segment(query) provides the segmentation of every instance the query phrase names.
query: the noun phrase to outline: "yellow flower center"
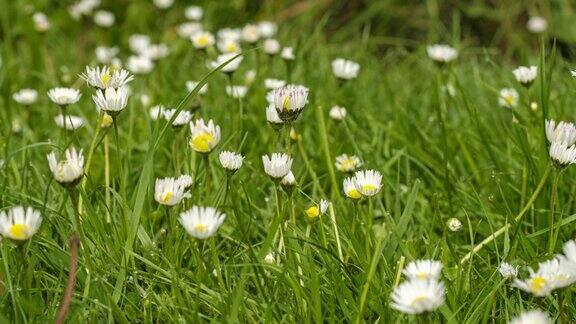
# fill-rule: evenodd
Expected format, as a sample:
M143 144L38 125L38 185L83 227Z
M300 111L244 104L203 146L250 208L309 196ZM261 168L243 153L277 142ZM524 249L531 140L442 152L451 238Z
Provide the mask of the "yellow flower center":
M106 71L106 73L102 74L100 78L102 83L105 87L107 86L109 81L110 81L112 76L109 71Z
M361 190L362 188L362 192L370 192L376 190L377 190L377 186L376 186L372 184L364 184L363 186L362 184Z
M283 105L283 110L289 110L290 100L289 96L287 96L284 98Z
M168 192L166 193L165 194L163 200L162 198L163 203L167 203L166 204L170 202L170 201L173 196L173 192Z
M26 239L28 235L29 228L30 227L24 224L13 224L9 230L10 235L13 239L22 240Z
M206 232L207 228L208 227L204 224L200 223L201 224L197 224L194 226L194 230L200 233L202 233Z
M205 153L210 151L212 147L212 143L213 143L215 139L213 135L209 133L200 133L200 134L193 136L193 137L190 143L191 147L196 151Z
M349 189L347 193L347 196L353 199L357 199L361 198L362 195L361 194L358 190L354 189Z
M415 276L419 279L426 279L428 276L426 272L420 272Z
M204 47L208 45L209 41L207 37L206 36L202 36L198 38L197 38L196 42L197 46L202 47Z
M320 213L319 209L317 206L313 206L305 210L305 213L307 217L312 218L318 217Z
M355 169L355 164L354 160L350 159L345 159L341 164L341 169L346 170L351 170Z
M542 277L535 277L530 280L530 285L531 289L535 292L538 292L542 290L546 283L546 279Z
M237 47L236 44L232 43L228 43L226 46L226 51L230 53L235 52L237 51Z
M428 296L422 295L418 296L417 296L412 300L411 305L412 306L414 306L424 301L428 300Z
M508 105L513 105L514 103L514 97L510 95L506 96L505 95L504 99Z

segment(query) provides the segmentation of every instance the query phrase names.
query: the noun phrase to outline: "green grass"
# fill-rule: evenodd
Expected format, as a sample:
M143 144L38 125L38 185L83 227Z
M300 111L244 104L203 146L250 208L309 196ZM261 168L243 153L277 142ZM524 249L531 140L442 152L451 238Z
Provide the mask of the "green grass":
M96 149L83 186L78 187L84 210L79 223L86 240L80 252L76 285L68 314L68 322L193 322L202 321L227 322L341 322L418 323L423 318L401 314L389 307L390 295L404 263L423 257L444 262L443 280L447 288L445 305L427 317L433 323L504 323L524 310L539 308L556 318L560 313L556 295L537 299L512 287L496 272L500 261L531 267L561 251L562 243L574 237L575 204L572 166L560 173L554 218L563 219L557 241L549 248L552 181L556 171L551 170L542 124L543 113L557 120L574 121L574 83L569 72L570 62L557 55L550 39L527 34L518 25L514 31L527 39L510 56L493 46L471 46L454 22L443 40L462 39L459 59L441 70L425 56L426 41L405 40L384 49L380 46L388 41L370 33L370 20L387 7L372 5L328 38L324 32L330 21L329 13L317 19L307 12L280 25L278 41L297 50L291 80L310 88L309 103L294 127L301 137L290 145L295 160L292 169L299 184L292 196L279 192L281 223L286 252L276 254L277 265L264 263L264 256L280 243L273 230L279 222L274 184L264 173L260 156L284 150L282 137L266 123L264 78L287 79L284 64L278 56L267 62L259 49L246 51L240 70L234 74L234 83L242 84L245 70L255 69L258 73L243 103L244 117L240 133L233 133L239 103L225 94L226 76L217 71L211 72L189 42L177 36L173 27L184 19L177 9L159 13L147 0L111 5L123 27L108 30L92 27L91 22L73 22L64 8L38 0L38 8L46 8L53 26L46 34L35 33L24 1L0 1L2 27L0 71L0 206L29 205L41 211L44 219L40 232L22 247L2 240L0 270L0 317L3 322L49 322L55 317L66 285L74 211L66 191L53 180L45 156L51 151L66 148L62 132L52 121L58 110L45 94L52 86L80 87L83 97L69 112L86 118L86 127L71 134L72 144L87 153L97 131L98 117L91 96L94 92L77 77L87 64L95 67L94 46L120 44L122 58L128 58L127 38L134 33L149 33L155 42L165 42L172 52L148 75L134 78L129 106L118 117L119 138L117 147L113 128ZM204 79L210 88L194 118L212 119L222 127L222 140L210 157L210 171L187 145L188 128L176 132L163 121L150 121L148 110L139 100L141 93L150 96L152 103L188 109L198 95L186 93L185 81ZM366 168L382 172L384 188L371 202L354 203L343 196L341 185L345 175L333 169L334 157L343 153L360 155ZM219 233L201 246L208 271L198 271L198 244L173 220L192 205L218 206L228 216ZM167 211L153 199L155 178L191 174L197 180L190 199ZM234 21L234 26L264 18L273 8L235 17L236 8L217 2L206 3L205 25L214 31ZM339 56L361 63L360 76L340 87L329 64ZM230 180L218 165L217 152L234 149L245 156L245 164ZM521 64L540 65L538 81L528 91L516 83L510 70ZM512 123L513 113L497 105L498 90L510 86L520 91L521 103L514 113L519 122ZM331 210L315 223L308 223L303 211L321 198L332 201ZM25 87L39 90L39 101L28 108L13 102L12 93ZM461 265L460 261L476 245L509 222L510 228ZM108 145L111 180L111 203L106 204L104 145ZM335 104L348 108L346 122L331 121L327 111ZM570 322L576 320L572 293L565 293L564 313ZM370 214L378 227L366 249L365 223ZM445 223L454 216L464 223L460 232L450 232ZM454 97L439 88L449 83L456 89ZM219 262L221 274L217 279L209 273ZM203 182L206 172L213 174L210 188ZM11 131L14 120L21 124L21 132ZM530 101L539 103L536 112L527 108Z

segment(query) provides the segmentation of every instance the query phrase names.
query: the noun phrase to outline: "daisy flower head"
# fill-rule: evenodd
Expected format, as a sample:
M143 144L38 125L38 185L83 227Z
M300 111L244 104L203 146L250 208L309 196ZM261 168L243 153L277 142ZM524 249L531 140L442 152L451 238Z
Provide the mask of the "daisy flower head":
M271 90L285 86L286 82L287 81L276 79L270 78L266 78L264 81L264 85L266 89L270 89Z
M332 61L332 70L334 74L338 79L345 80L349 80L353 79L357 77L360 68L359 64L353 61L347 60L342 58L338 58Z
M441 44L437 44L433 45L429 45L426 49L428 57L435 62L441 64L449 63L455 60L458 56L458 51L450 46Z
M178 204L185 198L190 198L191 196L187 189L191 184L191 178L186 175L178 178L173 178L169 177L160 179L156 179L155 186L155 191L154 198L159 204L169 206L173 206Z
M275 39L269 38L271 39L266 39L263 44L263 52L269 55L275 55L279 53L281 48L281 46L279 42Z
M31 207L15 206L6 211L0 211L0 234L15 241L24 241L30 239L38 230L42 222L42 217L39 211L36 210Z
M382 175L378 171L372 170L367 170L365 171L357 171L354 175L354 183L358 191L362 196L369 197L376 195L381 189L381 185Z
M198 239L206 239L215 235L217 231L225 220L226 215L211 207L193 206L191 209L180 214L179 221L186 231L192 236Z
M214 124L213 120L209 120L207 125L202 118L197 120L190 122L191 137L189 143L192 149L199 153L210 153L219 142L221 134L220 130L220 126Z
M185 22L177 26L177 32L180 37L187 39L191 39L192 36L196 33L203 30L203 28L201 24L197 22Z
M244 98L248 90L249 89L245 86L234 85L232 86L226 86L226 93L233 98Z
M45 13L41 12L37 12L33 14L32 19L33 20L36 31L40 32L41 33L45 32L49 30L51 26L51 24L48 18Z
M127 58L126 68L130 71L135 74L139 74L141 75L150 73L154 68L154 63L148 56L142 55L138 55L136 56L131 56Z
M528 67L524 66L520 66L512 71L517 81L524 86L528 87L533 83L537 76L537 72L538 70L537 66L530 66Z
M356 200L360 199L362 197L361 193L357 190L353 177L349 177L344 179L343 184L343 190L345 195L349 198Z
M108 66L91 68L90 66L86 66L86 71L79 76L88 83L87 84L97 89L115 88L116 89L122 87L126 85L133 80L134 77L128 71L123 69L117 70L116 69L107 67Z
M96 95L93 95L93 100L95 103L98 110L104 111L113 117L117 115L126 108L128 100L129 94L127 87L124 86L117 89L113 88L109 88L97 90Z
M222 54L217 57L215 61L210 62L209 67L215 69L224 64L227 64L221 67L221 71L225 73L230 74L237 70L239 66L243 59L243 56L237 56L236 58L237 54L231 53L225 53L227 54Z
M344 119L346 117L347 113L347 112L346 108L338 106L334 106L330 109L329 114L329 115L333 120L338 121L340 121Z
M199 82L191 80L187 81L186 82L186 88L188 92L192 92L196 87L199 83ZM205 84L199 89L198 94L203 95L204 95L207 93L208 89L208 84Z
M242 38L242 30L237 28L222 28L224 29L220 29L217 33L218 38L223 40L224 39L229 39L238 42L240 42Z
M515 287L530 293L537 297L541 297L549 295L553 290L563 288L572 285L576 280L576 273L574 264L564 257L559 257L540 263L536 272L529 268L530 275L526 280L515 279L513 283Z
M244 157L240 154L234 152L228 151L224 151L219 154L219 161L222 167L226 170L233 173L235 172L242 166Z
M576 240L569 240L569 241L565 243L563 248L564 256L566 259L576 265Z
M309 221L313 221L316 220L322 215L326 212L329 206L329 201L322 199L319 204L316 205L316 204L308 208L304 211L305 215Z
M84 120L81 116L67 115L65 116L61 114L58 114L54 119L55 122L58 127L71 131L81 128L84 124Z
M117 47L111 47L99 46L95 48L95 53L97 61L101 64L111 64L113 59L116 58L119 52L119 48Z
M508 324L552 324L552 321L548 314L540 310L533 310L529 311L525 311L518 316L512 319Z
M353 172L357 170L361 165L362 167L362 163L359 157L355 155L354 155L343 154L337 157L336 156L336 160L335 165L338 171L343 172Z
M273 126L275 128L279 128L282 126L283 122L280 118L276 109L274 105L272 104L271 104L267 107L266 112L266 118L269 124Z
M546 120L545 125L545 132L549 143L563 143L569 146L573 145L576 141L576 127L573 123L561 121L557 124L554 120Z
M569 146L562 142L553 142L549 149L549 155L553 162L554 162L559 166L565 166L576 163L576 147L573 145Z
M271 38L272 37L276 34L278 28L276 23L269 21L262 21L258 23L259 32L261 37L267 39Z
M191 40L194 48L199 49L206 49L209 47L213 46L215 42L215 39L212 33L205 31L201 30L192 35Z
M176 117L172 122L172 126L178 129L187 124L189 124L192 118L192 113L186 110L181 110ZM170 122L176 112L176 109L164 109L163 111L163 115L166 121Z
M507 279L511 279L517 277L518 273L518 266L514 266L509 263L505 262L501 262L498 268L499 273L501 274L503 278Z
M166 108L162 105L157 105L150 108L149 113L151 120L155 121L164 116L164 111Z
M57 87L57 88L50 89L47 93L48 97L50 98L52 102L60 106L64 107L78 102L81 96L80 91L76 89L70 88Z
M169 55L170 51L166 44L161 43L159 44L151 44L145 49L141 55L147 57L151 60L156 61L163 58L167 57Z
M462 225L461 221L459 219L455 218L450 218L446 223L446 225L450 231L455 232L459 231L461 229Z
M532 33L538 34L541 33L545 32L548 26L547 20L544 17L540 16L532 16L527 22L527 29Z
M500 90L500 91L498 99L498 104L503 107L506 108L513 108L517 107L519 99L519 95L517 91L515 89L511 88L504 88Z
M151 43L151 39L148 35L140 34L134 34L129 37L129 47L134 53L138 54L142 54L148 48Z
M191 20L197 21L202 19L203 15L204 12L202 7L192 5L194 6L189 6L185 8L185 15L186 19Z
M113 26L115 22L115 17L113 13L109 11L103 10L99 10L94 13L93 20L94 18L94 23L98 26L107 28Z
M435 280L411 280L405 282L394 288L391 297L392 301L390 306L395 309L403 313L410 314L420 314L429 311L433 311L435 310L444 304L445 288L443 283Z
M246 71L244 77L244 81L245 85L250 86L254 81L256 77L256 70L252 69Z
M222 39L224 40L220 40L217 44L218 50L223 53L239 53L241 50L240 44L236 41L231 39Z
M73 146L65 151L65 159L58 161L54 152L49 153L47 156L49 167L56 181L60 184L67 187L72 187L76 185L83 176L84 158L82 151L77 151Z
M30 105L34 104L37 100L38 96L38 92L37 91L33 89L29 89L25 88L18 91L13 94L12 97L17 103L24 105Z
M439 280L440 278L443 265L440 261L430 260L423 259L425 260L418 260L410 262L403 271L403 274L410 280Z
M300 85L288 85L273 90L274 96L274 104L280 118L285 122L292 122L296 120L302 111L307 102L307 98L309 93L309 89Z
M252 44L257 42L260 38L260 30L258 26L259 25L247 24L242 30L242 38L245 42L250 43Z
M153 0L154 5L158 8L161 9L167 9L173 5L174 1L175 0Z
M285 191L290 192L297 183L294 175L292 172L293 171L289 171L287 175L283 177L281 181L280 182L281 185Z
M266 174L272 178L279 180L285 177L290 172L293 160L289 155L282 153L274 153L269 156L267 155L262 156L263 165Z
M294 51L292 47L283 47L280 55L282 59L283 59L286 61L293 61L295 58Z

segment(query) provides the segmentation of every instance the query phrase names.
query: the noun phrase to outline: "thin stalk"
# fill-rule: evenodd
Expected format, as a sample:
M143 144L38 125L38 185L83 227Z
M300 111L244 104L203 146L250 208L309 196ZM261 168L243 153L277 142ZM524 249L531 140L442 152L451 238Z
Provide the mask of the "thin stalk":
M558 191L558 184L561 171L555 169L554 172L552 183L550 203L550 228L548 252L551 254L553 253L555 248L557 239L561 226L562 218L560 214L559 220L555 223L555 209L557 201Z
M372 235L373 213L373 206L372 199L368 197L368 211L366 217L365 241L366 249L366 255L369 256L370 254L370 248Z
M338 255L341 262L344 262L341 245L338 228L334 211L332 204L331 205L330 203L329 208L330 219L333 227L334 235L336 239L336 243L337 247Z
M88 153L84 170L85 176L81 183L81 187L84 191L86 184L87 180L87 176L90 168L94 152L98 142L98 138L101 128L102 116L102 112L98 118L96 129L96 131L92 140ZM80 197L78 206L78 210L81 215L83 211L82 197Z
M284 125L284 135L285 143L284 141L285 147L285 151L287 155L291 156L291 140L290 133L292 125L291 123L287 122Z
M109 142L107 133L104 137L104 158L105 188L106 220L107 224L111 222L110 211L111 206L110 185L110 177L109 146Z
M321 105L316 105L316 111L317 123L319 127L319 131L326 164L332 185L332 192L338 191L338 185L334 169L333 162L330 151L330 147L328 139L328 134L326 126L322 109ZM340 195L337 196L340 197Z
M210 167L209 154L203 154L203 157L205 168L204 183L206 196L210 196L209 195L211 191L211 171Z

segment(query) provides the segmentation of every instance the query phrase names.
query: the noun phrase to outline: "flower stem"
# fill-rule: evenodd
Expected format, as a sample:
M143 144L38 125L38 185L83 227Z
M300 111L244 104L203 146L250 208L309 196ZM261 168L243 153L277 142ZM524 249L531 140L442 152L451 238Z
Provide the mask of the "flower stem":
M555 223L555 210L557 199L558 183L560 175L560 171L554 169L554 173L552 183L550 203L550 230L549 243L548 250L551 255L554 251L561 224L560 225L562 218L560 214L559 220Z

